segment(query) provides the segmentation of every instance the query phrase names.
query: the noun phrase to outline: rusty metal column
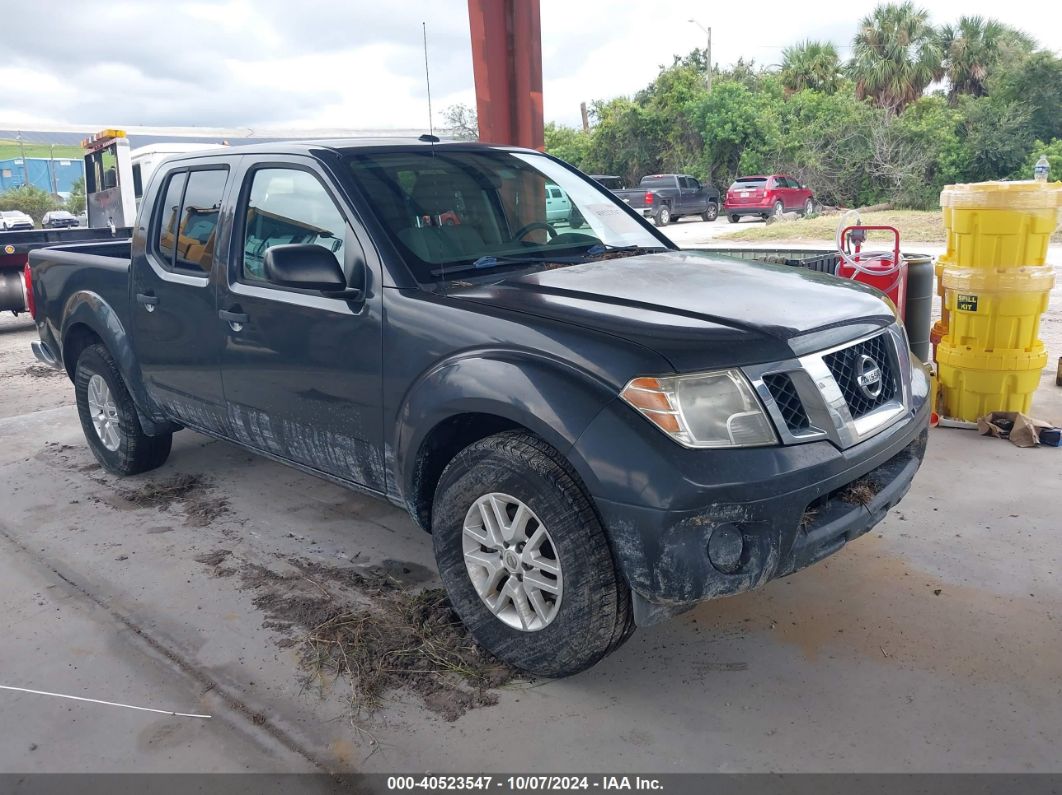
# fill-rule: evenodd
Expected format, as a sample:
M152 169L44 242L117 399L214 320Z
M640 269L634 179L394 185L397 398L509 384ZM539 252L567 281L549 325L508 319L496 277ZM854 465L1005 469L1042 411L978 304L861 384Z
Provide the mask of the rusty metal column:
M540 150L544 149L540 7L539 0L468 0L468 4L480 140L489 143L516 145Z

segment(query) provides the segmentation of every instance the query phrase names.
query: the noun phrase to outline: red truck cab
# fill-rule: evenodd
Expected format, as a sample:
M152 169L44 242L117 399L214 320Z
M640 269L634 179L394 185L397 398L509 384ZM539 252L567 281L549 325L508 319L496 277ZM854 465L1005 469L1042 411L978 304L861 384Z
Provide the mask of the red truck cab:
M785 212L798 212L802 215L808 215L814 211L814 193L793 177L782 174L738 177L728 188L724 204L724 213L732 224L738 222L743 215L754 215L765 219L772 215L779 215Z

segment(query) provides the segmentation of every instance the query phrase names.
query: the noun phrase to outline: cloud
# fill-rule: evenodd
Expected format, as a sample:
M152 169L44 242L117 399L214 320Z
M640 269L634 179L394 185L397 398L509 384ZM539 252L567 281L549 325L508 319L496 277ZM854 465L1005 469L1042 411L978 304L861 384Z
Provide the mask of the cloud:
M433 102L437 123L448 104L474 102L467 0L346 0L342 3L319 0L111 0L105 3L34 2L4 4L4 41L0 56L0 120L43 120L68 123L164 126L387 128L425 126L427 116L421 22L427 22ZM657 4L619 0L541 0L545 113L548 119L577 125L580 102L632 94L646 85L673 56L704 45L705 33L688 21L691 15L713 28L713 60L725 66L742 57L763 65L780 62L782 48L808 37L830 39L846 49L859 18L870 11L878 0L854 0L844 7L821 12L815 5L763 0L756 6ZM953 21L963 14L984 14L1032 31L1042 39L1062 28L1062 5L1016 0L1002 6L989 0L934 0L934 23ZM1057 33L1043 45L1058 49Z

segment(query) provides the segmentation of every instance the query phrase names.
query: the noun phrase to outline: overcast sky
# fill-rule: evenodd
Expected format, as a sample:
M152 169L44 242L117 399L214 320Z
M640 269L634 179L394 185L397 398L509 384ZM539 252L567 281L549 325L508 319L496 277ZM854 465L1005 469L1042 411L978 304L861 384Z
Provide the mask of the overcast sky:
M313 0L227 0L212 3L153 0L88 2L3 0L3 43L0 50L0 123L233 127L266 128L416 128L427 124L420 22L427 21L433 98L437 125L445 108L457 102L475 104L466 0L348 0L330 3ZM632 94L650 81L661 64L704 43L705 33L688 21L691 16L713 29L713 60L724 67L741 56L765 65L779 63L782 47L806 38L832 40L845 58L859 18L874 8L874 0L831 2L648 3L643 0L541 0L545 119L577 125L580 102ZM1062 52L1062 3L1039 0L936 0L922 4L931 9L934 24L955 21L962 14L986 14L1030 33L1046 48Z

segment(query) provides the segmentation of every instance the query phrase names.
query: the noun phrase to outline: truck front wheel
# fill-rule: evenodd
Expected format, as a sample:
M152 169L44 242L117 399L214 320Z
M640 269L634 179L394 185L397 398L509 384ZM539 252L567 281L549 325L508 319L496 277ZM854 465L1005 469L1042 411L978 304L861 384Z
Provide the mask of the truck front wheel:
M101 343L84 348L78 360L74 378L76 402L84 434L94 456L107 471L120 476L133 475L159 467L165 462L171 449L172 433L154 436L144 434L133 402L111 355Z
M433 544L440 574L454 609L479 644L499 658L531 674L550 677L567 676L588 668L620 646L634 629L629 590L617 572L605 533L589 500L560 454L537 438L521 432L506 432L478 441L459 453L443 472L436 492L432 517Z

